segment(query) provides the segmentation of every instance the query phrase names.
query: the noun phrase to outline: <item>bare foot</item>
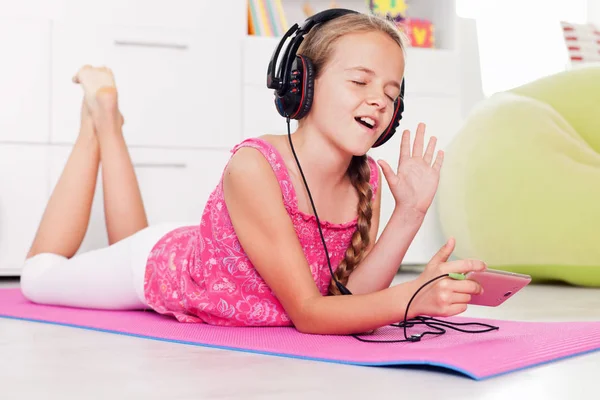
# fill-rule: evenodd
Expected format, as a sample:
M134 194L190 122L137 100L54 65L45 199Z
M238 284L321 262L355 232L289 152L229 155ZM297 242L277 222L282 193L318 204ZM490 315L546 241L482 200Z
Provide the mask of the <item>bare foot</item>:
M106 123L123 125L124 121L123 117L118 108L118 95L113 73L109 68L103 67L96 68L89 65L84 65L73 78L73 82L81 85L84 91L84 99L85 105L97 127Z

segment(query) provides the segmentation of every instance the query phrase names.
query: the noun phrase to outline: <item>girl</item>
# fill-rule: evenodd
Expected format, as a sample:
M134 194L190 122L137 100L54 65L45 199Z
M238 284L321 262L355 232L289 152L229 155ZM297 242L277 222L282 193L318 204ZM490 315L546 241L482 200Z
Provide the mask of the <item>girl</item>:
M388 21L364 14L349 14L318 25L310 31L297 52L313 60L315 79L313 105L292 136L269 135L248 139L235 146L220 181L209 198L199 224L184 225L162 224L149 227L140 193L121 129L123 120L119 111L117 91L111 70L84 66L73 79L84 88L80 134L50 199L22 271L22 293L32 302L66 306L111 309L151 309L182 321L234 326L293 326L303 333L346 334L369 331L403 319L410 297L428 280L449 272L464 273L485 268L484 263L474 260L447 261L455 246L452 239L434 256L418 279L390 287L391 282L432 201L437 188L444 153L435 151L435 136L424 146L425 125L419 124L411 149L409 130L403 131L397 172L384 161L378 161L397 206L377 243L381 197L380 178L376 162L366 154L391 120L404 72L403 42L396 27ZM411 304L408 319L419 315L450 316L464 312L472 294L480 293L481 287L474 281L443 278L425 287ZM106 223L109 247L75 255L87 228L99 164L102 168ZM353 295L340 295L327 266L328 253L337 278ZM309 183L319 215L312 214L304 177ZM327 248L326 255L321 241L319 221ZM299 170L293 157L297 154L303 168ZM360 119L374 126L366 127Z

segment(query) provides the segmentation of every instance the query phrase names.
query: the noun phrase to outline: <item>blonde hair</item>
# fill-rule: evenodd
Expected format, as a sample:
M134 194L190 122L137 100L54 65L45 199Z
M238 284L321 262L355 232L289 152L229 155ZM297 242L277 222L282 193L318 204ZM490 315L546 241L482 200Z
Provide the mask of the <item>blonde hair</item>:
M297 53L309 58L313 63L314 79L318 78L326 64L331 59L334 49L334 42L346 34L377 31L389 35L399 46L404 53L405 37L392 21L370 14L357 13L344 15L316 26L306 35ZM352 237L351 244L346 251L345 256L335 272L335 276L343 285L347 284L350 274L362 260L366 249L370 243L370 233L372 213L372 189L370 185L370 169L366 154L361 156L354 156L347 171L350 181L357 191L359 198L357 209L358 213L357 228ZM332 278L329 288L329 294L337 295L341 293Z

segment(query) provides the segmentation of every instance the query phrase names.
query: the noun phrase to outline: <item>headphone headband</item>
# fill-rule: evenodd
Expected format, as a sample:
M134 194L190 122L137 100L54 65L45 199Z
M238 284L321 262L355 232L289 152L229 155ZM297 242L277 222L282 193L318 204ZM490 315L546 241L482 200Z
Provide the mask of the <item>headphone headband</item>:
M283 72L288 70L304 37L314 26L344 15L358 13L357 11L346 9L338 8L336 9L330 9L322 11L306 19L301 27L296 23L285 33L273 53L268 66L267 77L267 87L271 89L275 89L279 95L282 95L289 85L289 76ZM281 50L286 40L295 34L283 54L279 67L278 73L276 73L277 61Z

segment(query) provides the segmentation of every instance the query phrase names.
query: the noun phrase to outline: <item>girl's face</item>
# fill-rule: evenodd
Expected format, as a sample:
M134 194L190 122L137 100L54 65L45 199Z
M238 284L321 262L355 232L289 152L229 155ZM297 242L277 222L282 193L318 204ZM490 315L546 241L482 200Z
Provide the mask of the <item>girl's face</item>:
M404 58L400 46L384 32L369 32L345 35L336 41L332 56L315 82L315 94L311 111L306 118L331 141L353 155L362 155L367 152L389 124L393 115L394 102L400 93L400 87L404 72Z

